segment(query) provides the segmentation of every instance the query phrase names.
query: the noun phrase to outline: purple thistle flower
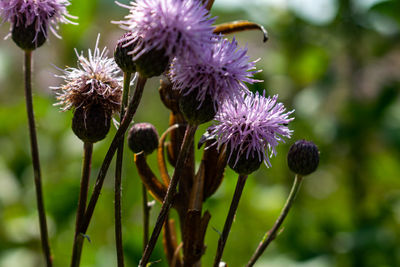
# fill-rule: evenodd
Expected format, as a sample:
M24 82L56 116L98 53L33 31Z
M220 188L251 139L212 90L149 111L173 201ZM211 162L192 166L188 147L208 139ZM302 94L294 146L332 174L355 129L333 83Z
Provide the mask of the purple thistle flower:
M284 142L284 137L290 138L292 131L287 128L287 124L295 118L288 118L293 111L286 112L286 109L282 103L277 102L278 95L266 98L264 90L263 95L250 93L249 95L245 95L243 99L238 99L233 102L228 100L224 102L215 118L218 123L209 128L210 134L217 138L218 147L226 143L230 149L229 159L233 156L236 164L240 156L245 155L247 159L250 156L255 157L258 155L259 160L264 162L267 167L272 166L269 160L268 151L271 155L276 155L276 147L279 142ZM233 155L234 150L239 155Z
M210 46L208 45L199 59L192 59L188 60L181 58L176 58L171 65L170 73L170 77L174 84L173 89L180 90L182 94L188 94L194 90L198 91L197 99L202 103L208 93L212 98L215 103L221 103L228 97L232 99L238 96L241 96L243 92L249 92L244 82L250 83L261 82L252 78L252 75L260 71L255 70L255 63L258 61L249 61L249 56L247 56L247 48L239 48L235 38L231 43L226 39L219 38L219 41Z
M165 50L165 55L172 59L175 55L195 55L203 51L202 46L203 44L212 42L213 34L213 28L212 24L215 19L210 19L210 15L200 1L196 0L188 0L184 1L178 0L139 0L135 2L130 2L131 6L124 5L117 2L120 6L130 9L129 15L125 16L126 20L117 22L124 29L133 32L127 45L131 43L138 42L137 46L132 52L134 55L133 61L137 59L142 55L152 50Z
M87 107L93 104L100 104L110 115L114 112L119 111L122 92L122 88L120 84L122 78L118 77L120 70L113 58L107 58L108 49L105 46L101 52L98 46L100 34L97 39L95 48L93 53L89 48L87 58L75 51L78 58L78 68L74 68L70 67L63 70L64 75L56 75L56 77L64 78L65 84L58 87L50 87L57 92L57 100L60 101L54 105L61 105L63 111L73 108Z
M46 38L47 36L47 30L49 29L56 37L61 38L57 32L58 28L58 23L65 23L78 24L69 19L76 19L77 17L70 15L65 8L71 4L68 0L2 0L0 3L0 15L2 18L3 22L8 21L11 23L11 28L23 25L25 26L25 28L34 23L35 37L34 41L35 41L39 33L43 33Z

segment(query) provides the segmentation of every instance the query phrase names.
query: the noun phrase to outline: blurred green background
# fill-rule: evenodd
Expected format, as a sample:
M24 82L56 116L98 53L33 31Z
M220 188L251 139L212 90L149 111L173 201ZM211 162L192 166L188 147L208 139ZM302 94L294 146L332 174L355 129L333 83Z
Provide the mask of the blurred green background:
M266 88L269 95L277 94L289 109L295 109L295 120L289 127L294 130L293 138L279 147L277 156L271 159L273 168L264 167L249 177L223 258L233 267L244 265L252 254L263 235L272 225L284 203L293 180L293 174L286 168L286 154L289 147L295 140L304 138L315 141L321 152L320 168L307 178L284 225L284 230L255 266L297 266L308 267L359 266L390 267L400 265L400 1L358 0L253 0L244 2L240 0L216 0L212 13L219 23L242 19L248 19L264 25L270 33L270 40L263 44L261 32L254 31L236 34L241 46L247 45L252 59L261 58L256 67L264 71L257 76L265 81L252 88L259 90ZM49 41L34 53L34 101L39 139L46 207L55 266L68 266L72 248L73 233L79 186L82 151L82 144L70 131L72 112L61 112L54 106L55 98L49 86L58 86L62 81L53 75L61 73L55 67L76 66L75 47L79 51L94 47L97 34L101 33L100 47L106 45L111 52L123 31L109 22L122 19L128 11L107 0L89 1L72 0L69 12L79 17L79 26L61 25L62 41L52 36ZM22 73L23 53L9 40L0 40L0 267L30 267L43 266L38 229L38 224L23 93ZM85 242L81 267L116 267L113 221L113 169L112 165L88 232L92 242ZM141 187L133 161L133 155L126 150L124 163L123 204L124 245L127 266L136 266L141 255L142 241ZM209 267L215 254L218 234L214 229L222 230L237 177L231 170L227 170L225 180L216 194L207 201L206 206L212 215L206 238L207 250L202 263ZM168 114L162 105L157 91L159 78L153 78L147 85L142 103L135 118L137 122L147 121L153 123L161 134L168 126ZM96 175L115 130L113 128L107 139L95 145L92 178ZM160 241L151 259L162 259L156 266L167 266ZM5 22L0 29L0 37L7 34L9 25ZM152 211L152 226L160 206L158 202ZM155 170L155 155L151 155L150 160ZM205 126L197 133L199 138Z

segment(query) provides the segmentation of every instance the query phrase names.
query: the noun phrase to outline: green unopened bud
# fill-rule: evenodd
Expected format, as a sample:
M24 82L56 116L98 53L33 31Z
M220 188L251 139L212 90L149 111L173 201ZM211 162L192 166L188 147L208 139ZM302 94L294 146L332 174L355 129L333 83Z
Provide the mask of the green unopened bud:
M297 140L290 148L287 157L288 165L291 170L297 174L306 175L310 174L316 170L318 166L319 162L319 152L317 146L313 142L304 140Z
M217 105L209 94L206 95L204 100L201 102L197 99L198 91L193 89L189 94L185 94L180 96L179 103L180 110L186 119L190 124L197 125L210 121L215 117L216 113Z
M156 128L152 124L148 123L135 123L131 128L128 135L128 145L131 150L135 153L139 153L143 150L145 154L151 154L154 150L158 148L158 143L159 137Z
M132 73L136 72L136 66L133 60L132 59L132 55L128 53L134 50L137 43L138 42L135 42L126 46L124 46L128 43L127 38L131 36L132 34L133 33L129 32L123 35L118 42L114 52L114 57L116 64L120 67L123 72L127 72Z
M146 78L150 78L152 77L161 75L167 68L169 63L169 57L165 56L165 52L163 49L159 50L153 49L146 53L145 53L138 58L135 62L137 70L137 71L142 77Z
M109 131L110 127L111 116L103 109L102 105L96 104L86 107L80 107L76 109L73 116L72 125L72 129L76 136L84 142L94 143L103 139L104 139Z
M41 25L44 27L44 30L36 31L36 19L32 24L26 26L24 21L18 23L14 23L12 29L11 35L12 39L21 49L26 50L34 50L39 47L43 45L46 41L47 29L45 25Z
M246 158L246 153L242 153L239 155L239 159L237 159L238 151L234 150L229 160L228 159L228 164L230 168L240 175L248 175L259 169L263 161L262 156L261 160L256 152L253 156L251 153ZM230 151L228 146L228 148L227 153L231 152Z

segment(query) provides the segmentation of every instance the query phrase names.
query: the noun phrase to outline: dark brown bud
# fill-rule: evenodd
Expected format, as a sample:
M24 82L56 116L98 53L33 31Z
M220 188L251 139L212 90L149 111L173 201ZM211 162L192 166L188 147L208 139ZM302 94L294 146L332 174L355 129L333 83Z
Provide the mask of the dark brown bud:
M120 67L123 72L127 72L132 73L136 72L136 66L133 60L132 59L132 55L128 53L134 50L137 42L132 43L126 46L124 46L128 43L127 38L128 38L133 35L131 34L133 33L129 32L123 35L118 42L115 49L114 53L114 57L116 64Z
M43 45L46 41L47 31L46 25L42 25L45 29L40 29L38 33L36 30L36 20L31 24L26 27L24 20L18 23L16 22L13 24L11 36L13 41L23 50L34 50L39 47Z
M256 152L253 156L251 153L246 158L246 153L242 153L238 156L238 151L234 150L229 160L228 159L228 164L230 168L240 175L248 175L259 169L263 161L263 160L261 156L261 160ZM230 153L229 146L227 152L228 153ZM238 161L236 157L239 157Z
M159 50L153 49L146 53L145 53L138 58L135 62L137 70L137 71L142 77L149 78L160 75L167 69L169 62L169 57L165 55L165 51L163 49Z
M131 128L128 135L128 145L131 150L135 153L139 153L143 150L145 154L151 154L154 150L158 148L158 143L159 137L156 128L152 124L148 123L135 123Z
M94 143L103 139L104 139L109 131L110 127L111 116L103 109L102 105L94 104L87 107L80 107L75 110L72 122L72 129L76 136L84 142Z
M198 90L194 89L190 93L181 95L179 101L179 105L181 113L183 114L185 118L190 124L197 125L210 121L215 117L216 113L217 105L208 93L205 98L201 103L197 98Z
M297 174L306 175L310 174L316 170L318 166L319 162L319 152L317 146L313 142L304 140L297 140L290 148L287 157L288 165L291 170Z

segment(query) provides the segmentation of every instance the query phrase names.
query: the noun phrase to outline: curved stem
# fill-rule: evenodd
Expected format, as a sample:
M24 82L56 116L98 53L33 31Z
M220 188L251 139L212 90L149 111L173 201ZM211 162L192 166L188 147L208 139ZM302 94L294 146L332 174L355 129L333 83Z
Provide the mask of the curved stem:
M146 78L139 76L135 92L130 101L125 115L115 135L104 159L97 178L96 183L85 214L84 219L82 226L81 233L86 233L87 229L89 225L102 188L106 174L110 165L112 159L117 149L119 142L128 128L130 124L140 102L146 80Z
M148 191L153 197L155 199L160 202L162 202L166 194L168 188L163 184L159 181L147 163L146 159L146 155L142 152L141 153L135 154L134 155L134 159L137 170L142 182L146 187Z
M255 252L245 267L252 267L255 263L265 250L268 246L276 237L278 231L283 222L287 215L299 190L301 185L302 180L303 176L296 174L294 182L287 200L284 207L281 212L272 229L265 234L263 239L260 243Z
M240 20L242 21L236 21L220 24L215 26L214 33L217 34L229 34L250 30L260 30L263 34L263 43L267 42L269 38L267 30L260 24L244 20Z
M176 188L184 170L185 162L190 150L190 145L194 138L195 133L197 129L197 125L187 125L185 134L178 157L174 171L173 176L171 180L166 194L164 198L163 203L154 228L152 234L143 254L142 258L139 263L139 267L145 267L150 259L150 256L156 244L159 235L166 218L170 209L172 205L172 202L176 193Z
M164 154L165 140L168 134L179 127L183 125L181 124L175 124L171 126L161 135L161 136L159 140L159 144L157 152L157 160L159 169L161 176L162 179L165 185L168 186L170 182L170 177L169 177L167 168Z
M215 257L213 266L218 267L221 260L226 242L234 219L239 202L240 199L247 179L247 175L239 175L235 190L234 195L232 199L229 211L225 222L223 231L219 239L218 244L217 252Z
M32 51L25 51L24 64L25 93L26 107L28 120L30 139L31 152L34 174L34 178L36 193L36 198L38 211L40 230L42 249L44 254L47 267L52 267L52 260L48 236L47 224L46 220L43 196L41 178L41 170L40 166L39 153L36 130L34 115L32 93L31 81L32 63Z
M84 152L82 170L82 174L80 188L80 192L77 211L75 231L74 241L73 248L71 263L71 267L75 267L79 266L82 250L83 241L83 237L80 233L80 225L82 224L82 220L85 212L90 178L91 168L91 164L93 149L93 143L85 142L84 145Z
M125 136L123 132L120 142L118 146L117 153L115 175L115 196L114 205L115 227L115 234L117 257L117 261L118 267L124 267L123 239L122 241L122 210L121 206L122 190L122 165L123 161L124 139ZM124 77L123 96L121 104L120 117L121 121L125 114L125 108L128 103L129 90L131 77L131 73L127 72L124 72Z

